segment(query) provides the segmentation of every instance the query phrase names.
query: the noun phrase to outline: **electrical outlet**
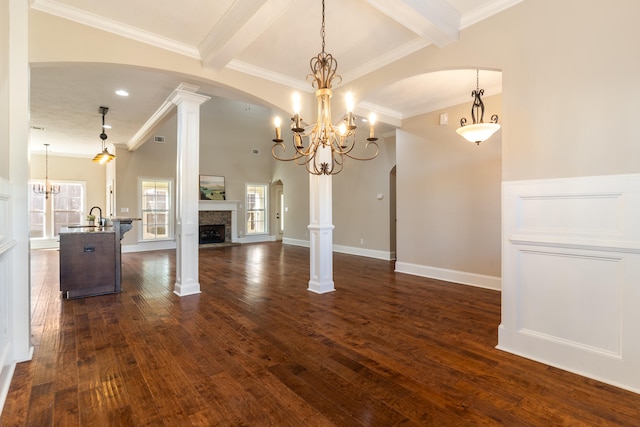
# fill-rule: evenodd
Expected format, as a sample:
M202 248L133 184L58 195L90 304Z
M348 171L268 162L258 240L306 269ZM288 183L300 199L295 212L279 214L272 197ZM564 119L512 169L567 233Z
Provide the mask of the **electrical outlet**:
M127 207L121 207L120 211L122 212L120 213L127 213L129 212L129 208Z

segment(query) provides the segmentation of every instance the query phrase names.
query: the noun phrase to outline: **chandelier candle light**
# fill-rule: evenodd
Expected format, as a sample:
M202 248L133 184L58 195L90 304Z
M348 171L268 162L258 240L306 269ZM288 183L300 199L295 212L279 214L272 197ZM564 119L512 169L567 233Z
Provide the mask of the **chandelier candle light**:
M102 146L102 151L97 154L92 160L101 164L107 163L116 158L116 156L110 153L107 148L105 142L108 137L105 132L105 116L108 111L108 107L101 106L99 109L99 113L102 114L102 131L100 135L101 142Z
M44 194L47 200L50 194L54 195L60 193L60 185L50 184L48 180L48 148L49 144L45 142L45 182L44 186L41 184L33 184L32 190L36 194Z
M467 119L463 117L460 121L461 127L455 131L469 141L478 144L484 141L493 135L501 127L498 123L498 115L495 114L491 116L491 123L483 123L484 111L484 104L481 97L484 93L484 89L479 89L479 70L476 70L476 90L472 91L471 96L475 98L472 106L471 113L473 124L467 126Z
M290 161L294 160L301 165L305 165L308 172L315 175L335 175L341 171L346 157L358 160L370 160L376 157L378 153L378 147L374 129L376 116L372 113L369 119L370 130L365 149L372 145L376 148L371 156L362 158L355 156L352 152L356 144L356 132L353 95L349 92L346 96L347 112L340 124L335 127L331 121L331 110L330 99L332 95L332 85L334 77L338 79L338 84L342 80L340 76L336 75L337 61L332 55L325 52L325 5L323 0L322 5L322 25L321 29L322 45L322 52L311 59L310 64L312 74L307 74L307 80L312 82L312 86L316 89L316 96L318 104L317 120L315 124L304 127L300 112L300 94L294 94L292 125L294 155L290 158L283 158L276 154L277 148L284 152L286 148L283 142L281 130L281 121L279 117L274 118L275 136L272 152L273 157L282 161ZM304 146L304 139L308 139L308 146Z

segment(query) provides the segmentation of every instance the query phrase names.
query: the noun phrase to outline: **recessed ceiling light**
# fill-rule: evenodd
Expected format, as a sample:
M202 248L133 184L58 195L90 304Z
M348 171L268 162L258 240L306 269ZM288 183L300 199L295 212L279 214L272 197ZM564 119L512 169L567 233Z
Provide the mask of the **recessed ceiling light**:
M121 90L116 90L116 92L115 93L120 96L127 97L125 96L129 96L129 93L127 91L120 89Z

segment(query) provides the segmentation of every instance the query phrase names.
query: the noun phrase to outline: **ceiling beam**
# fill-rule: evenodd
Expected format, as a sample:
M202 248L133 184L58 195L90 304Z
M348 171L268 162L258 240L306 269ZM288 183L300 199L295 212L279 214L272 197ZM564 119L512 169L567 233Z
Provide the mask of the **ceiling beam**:
M181 83L146 122L126 144L128 151L135 151L141 147L151 136L153 132L175 113L175 104L170 100L176 92L186 92L195 93L200 87L186 83Z
M458 40L458 36L460 29L461 15L445 0L366 0L369 4L408 29L439 47L443 47Z
M236 0L221 19L215 25L198 47L202 61L204 67L220 70L236 57L273 23L277 18L293 4L295 0L258 0L252 1Z

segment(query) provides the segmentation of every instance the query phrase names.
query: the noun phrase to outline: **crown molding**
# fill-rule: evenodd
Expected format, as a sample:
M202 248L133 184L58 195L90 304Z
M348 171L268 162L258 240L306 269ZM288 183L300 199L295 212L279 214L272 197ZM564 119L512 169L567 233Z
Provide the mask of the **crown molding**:
M402 45L401 46L375 58L342 75L343 78L342 85L355 80L365 75L401 59L409 55L430 45L430 42L421 38L417 37Z
M288 76L240 61L236 60L231 60L227 66L227 68L263 79L302 91L314 94L315 90L306 80L294 79Z
M485 5L464 14L461 18L460 25L460 29L466 28L503 11L522 2L523 0L496 0L491 3Z
M367 112L375 112L378 116L378 121L386 123L395 126L401 126L401 122L403 118L403 116L401 112L376 104L364 101L362 101L357 104L354 112L358 115L367 116Z
M34 0L31 5L32 9L47 13L65 19L131 39L199 60L201 59L198 48L173 40L124 24L63 4L54 0Z

